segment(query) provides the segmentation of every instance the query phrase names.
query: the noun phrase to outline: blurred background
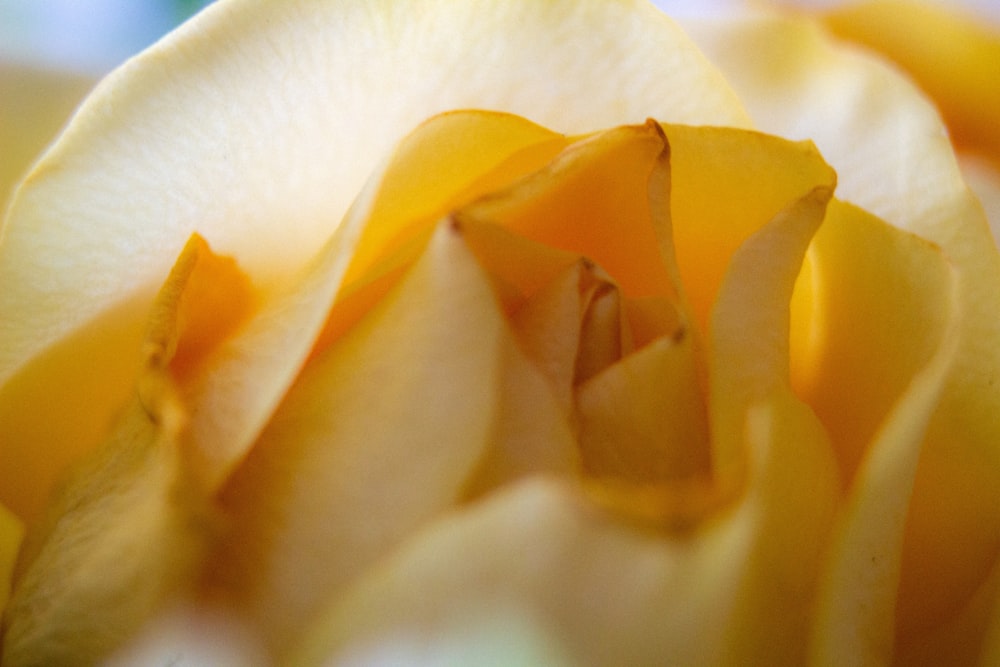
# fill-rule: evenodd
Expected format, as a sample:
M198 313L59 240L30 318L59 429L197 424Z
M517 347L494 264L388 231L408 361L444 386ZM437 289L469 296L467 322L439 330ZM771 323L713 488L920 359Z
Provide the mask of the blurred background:
M100 78L132 55L136 54L208 4L210 0L0 0L0 218L14 186L37 156L56 135L79 102Z
M207 4L209 0L0 0L0 60L39 67L67 70L94 76L104 73L154 41Z

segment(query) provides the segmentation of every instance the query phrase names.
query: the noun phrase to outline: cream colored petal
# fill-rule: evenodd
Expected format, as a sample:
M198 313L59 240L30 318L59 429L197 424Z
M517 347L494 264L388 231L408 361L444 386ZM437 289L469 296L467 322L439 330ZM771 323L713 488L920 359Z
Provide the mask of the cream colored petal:
M937 6L926 0L870 0L866 2L832 8L822 15L823 23L842 39L856 42L884 55L902 67L933 100L946 120L952 141L963 149L980 151L1000 167L1000 126L997 122L1000 109L1000 27L953 6Z
M533 241L586 257L606 271L628 296L674 296L676 289L663 257L663 231L654 225L650 209L647 189L650 175L657 163L666 158L664 136L654 122L646 125L619 127L587 137L573 144L544 169L504 190L472 203L460 211L461 217L495 224Z
M50 507L45 521L32 529L21 552L13 591L4 617L3 658L4 664L67 664L98 661L131 635L163 600L183 589L192 573L202 538L191 497L187 495L179 450L183 413L162 377L148 380L160 390L148 400L134 399L123 413L102 449L81 466Z
M20 567L28 566L17 577L4 620L3 664L64 664L95 663L127 639L162 602L183 589L194 570L202 535L189 507L182 480L177 426L158 413L151 414L136 400L126 410L102 451L78 471L72 483L60 494L41 533L29 534Z
M860 206L886 220L941 243L931 232L949 233L939 219L943 207L951 207L963 188L944 126L930 102L891 67L871 57L838 45L812 21L758 12L735 11L726 16L683 18L683 25L728 78L746 104L757 128L791 139L811 139L839 174L838 197Z
M891 662L896 638L897 596L902 562L901 555L906 521L918 463L928 427L955 357L960 324L956 285L952 281L940 307L948 316L943 324L937 349L881 424L855 478L838 522L821 588L811 650L812 659L816 665L883 665Z
M480 111L458 111L434 116L419 126L396 147L381 178L378 193L368 214L369 218L356 247L345 282L349 285L362 276L378 258L388 255L453 210L473 199L508 185L518 178L541 168L567 146L570 140L518 116Z
M156 298L142 349L141 368L133 395L109 429L108 436L95 453L74 466L71 477L57 488L42 520L33 522L19 556L15 584L5 620L3 644L5 664L48 664L95 663L128 639L165 601L188 590L213 527L207 497L194 483L186 449L189 411L180 394L188 374L254 311L256 295L232 259L214 254L201 237L192 236ZM64 464L56 451L51 457L55 466Z
M726 84L673 23L654 8L636 0L538 3L526 0L461 4L440 0L422 4L419 12L396 3L233 0L212 5L194 20L102 81L61 140L35 168L17 197L3 231L0 264L0 379L5 380L37 353L133 293L159 283L190 233L197 230L221 253L235 257L258 285L297 274L330 236L376 163L408 130L436 112L473 107L511 111L564 132L590 131L655 115L667 120L745 125L746 117Z
M498 412L497 389L501 379L503 321L485 276L462 241L460 230L447 222L438 229L424 255L395 290L348 333L306 368L247 459L222 492L222 503L234 517L234 531L216 558L214 576L247 606L248 615L273 648L286 642L319 605L423 522L457 501L490 443Z
M469 183L506 165L504 173L513 179L508 159L539 143L551 144L555 135L515 116L478 112L448 114L420 127L393 153L384 170L376 172L340 229L298 276L265 290L225 283L215 285L217 305L206 307L205 333L216 338L210 352L188 360L181 394L192 410L190 455L194 470L207 489L216 488L251 445L311 349L350 260L352 248L364 243L370 254L382 250L386 239L371 238L370 229L393 229L392 215L374 203L389 196L396 204L395 218L406 222L405 210L426 215L461 193L471 197ZM101 318L29 363L0 390L0 429L7 446L0 470L11 470L0 487L0 496L24 518L36 517L52 486L66 466L90 450L106 436L107 426L131 389L140 351L128 338L140 334L143 324L134 320L135 314L145 314L140 301L133 300ZM453 158L452 179L436 182L436 200L422 203L414 192L407 192L413 171L439 150L440 133L454 130L457 147L444 157ZM240 302L239 294L251 290L256 310L240 330L223 332L216 325L221 313ZM36 456L39 442L47 443L49 456ZM53 401L62 406L57 415L45 415Z
M573 413L573 391L576 375L576 363L580 345L580 329L586 308L594 289L593 271L587 269L593 266L581 261L576 263L527 300L513 315L511 324L525 353L545 375L557 393L567 415Z
M746 464L740 487L730 486L732 505L675 534L667 532L672 516L650 512L641 488L604 497L588 494L613 509L604 514L576 493L542 481L504 491L459 514L447 516L375 566L339 599L329 599L329 610L308 633L301 653L289 658L298 664L318 664L339 655L368 655L379 646L450 645L494 619L503 628L511 614L527 620L540 634L529 638L578 664L794 664L803 660L816 579L838 495L837 469L824 431L809 409L790 394L787 376L788 301L806 248L823 215L831 190L822 184L787 207L736 252L714 317L714 380L720 428L712 432Z
M553 385L535 364L527 358L513 336L507 335L503 339L503 355L500 360L501 376L494 400L496 404L496 418L488 449L466 489L466 498L476 497L529 475L548 474L575 480L582 469L579 449L568 411L558 400Z
M149 306L142 300L133 299L98 317L24 366L0 388L0 441L3 445L0 460L0 500L24 520L35 520L41 514L51 489L65 473L66 466L90 452L107 437L110 422L130 397L141 362L140 346L146 322L134 314L148 312ZM39 443L45 443L45 456L39 456Z

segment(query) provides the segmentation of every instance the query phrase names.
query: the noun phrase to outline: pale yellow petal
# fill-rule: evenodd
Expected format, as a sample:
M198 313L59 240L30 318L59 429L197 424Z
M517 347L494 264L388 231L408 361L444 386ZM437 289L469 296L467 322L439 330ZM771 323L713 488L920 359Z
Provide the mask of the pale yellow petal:
M476 497L530 475L547 474L576 480L582 469L580 452L569 412L558 400L553 385L535 364L526 357L511 334L503 336L500 380L495 394L496 415L488 449L466 488L466 497Z
M237 259L257 285L297 274L327 239L377 163L407 131L435 113L458 108L483 108L514 112L563 132L589 131L654 115L667 120L744 124L747 118L727 85L674 24L653 7L637 1L495 1L470 5L441 0L422 4L419 13L396 3L235 0L217 4L101 82L60 141L33 170L5 222L0 257L0 379L5 380L37 353L138 290L149 299L191 232L198 231L220 252Z
M960 322L955 282L948 279L930 312L945 314L946 319L935 327L938 339L933 355L912 381L880 425L855 477L838 522L821 586L811 649L812 659L818 665L884 665L891 661L897 636L896 618L909 610L896 607L902 564L901 555L907 516L912 514L909 504L926 431L946 382L957 347Z
M25 520L35 520L42 511L50 491L64 474L68 465L90 452L107 437L111 421L128 399L133 390L141 359L140 345L146 322L135 313L147 313L150 307L144 301L133 299L98 317L24 366L0 388L0 440L3 444L0 459L0 501Z
M612 276L628 296L673 295L677 292L663 258L664 231L653 225L647 190L650 175L658 161L665 158L665 143L658 127L654 124L620 127L585 138L572 145L548 166L508 189L463 208L460 214L463 218L491 222L533 241L586 257Z
M760 128L788 136L812 138L839 174L838 196L939 245L956 271L963 314L958 352L939 405L931 423L917 476L907 530L901 588L901 607L910 610L904 635L917 636L962 607L981 584L1000 548L1000 510L995 491L1000 485L1000 394L996 380L1000 369L1000 258L980 205L963 182L943 124L928 101L889 66L837 45L810 22L757 14L740 14L722 18L685 20L685 25L715 62L727 72Z
M708 520L700 529L671 536L596 509L571 489L544 480L513 486L460 513L442 518L368 573L308 631L302 647L288 659L295 664L326 664L327 659L369 654L390 645L402 662L420 658L413 648L465 644L466 637L502 631L514 617L535 630L532 634L513 633L507 661L527 648L538 647L572 664L793 664L800 660L813 580L835 497L835 471L815 422L801 406L777 398L752 411L748 426L748 444L755 453L755 478L741 507ZM482 655L467 646L466 660L473 664L493 653Z
M319 605L419 525L458 500L491 440L498 408L496 397L503 349L500 343L504 325L487 278L463 243L460 230L446 222L438 229L425 253L400 284L359 323L306 368L246 460L222 493L222 502L234 516L234 529L216 560L215 576L246 604L248 614L273 647L283 645Z
M199 459L191 449L190 414L198 409L184 403L190 379L256 312L258 295L233 259L215 254L197 234L190 239L154 303L142 349L141 366L132 397L116 419L99 449L74 467L70 479L56 491L43 520L32 525L20 556L4 637L4 658L14 664L96 662L127 640L155 613L192 589L203 552L218 525L203 485Z
M709 315L731 258L741 244L789 204L820 185L832 189L838 177L809 142L794 143L757 133L721 128L665 126L671 149L671 193L670 206L677 257L685 292L700 330L706 333Z
M513 315L511 323L526 354L546 376L559 397L567 415L573 413L573 389L575 384L577 359L580 346L580 330L586 309L595 288L594 266L581 260L573 265L533 295Z
M710 396L709 409L713 447L713 468L721 483L728 485L738 476L743 462L740 447L747 410L760 399L776 391L789 391L790 373L789 355L790 305L795 283L807 248L824 217L832 192L827 185L819 185L778 213L735 252L728 268L712 313L710 335Z
M937 227L939 234L949 231L936 217L963 190L945 128L931 103L892 67L838 44L811 20L762 13L735 11L725 16L683 18L681 23L725 74L746 104L757 128L789 138L812 140L838 173L838 197L861 207L898 226L910 229L941 243L927 232Z
M182 591L193 573L202 537L198 523L194 522L182 482L177 426L164 414L150 412L136 400L126 410L99 455L82 467L51 508L51 513L41 532L29 534L20 566L27 568L17 575L5 619L3 658L4 664L54 664L95 663L129 637L164 600Z
M840 38L858 43L884 55L902 67L934 101L947 122L952 140L963 149L982 152L1000 166L1000 85L1000 28L957 9L917 0L872 0L839 6L823 14L823 22Z
M995 241L1000 239L1000 167L984 159L972 154L959 154L959 163L964 177L969 186L979 199L983 206Z
M412 132L395 148L381 177L378 194L369 213L369 219L355 249L345 280L349 285L360 277L378 257L388 254L462 204L509 184L518 178L542 167L568 144L570 140L518 116L477 111L447 113L433 117Z
M796 304L802 311L795 319L809 323L796 331L796 353L792 361L796 390L813 408L831 431L845 483L849 482L884 419L909 386L916 373L925 366L940 344L941 331L950 318L951 272L939 249L925 240L892 227L857 207L835 200L829 205L825 221L810 247L808 280L800 280Z

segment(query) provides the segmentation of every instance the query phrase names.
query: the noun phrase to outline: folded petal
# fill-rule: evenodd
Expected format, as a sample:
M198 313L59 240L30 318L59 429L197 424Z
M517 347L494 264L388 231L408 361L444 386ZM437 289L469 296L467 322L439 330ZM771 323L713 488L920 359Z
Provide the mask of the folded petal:
M756 458L750 490L737 509L720 513L695 530L672 535L621 514L599 510L571 488L542 479L513 486L428 527L371 570L308 629L304 643L288 658L297 665L324 664L333 658L369 660L387 649L403 663L420 658L420 651L461 649L465 660L475 664L492 656L504 664L525 653L571 664L722 664L745 661L761 664L792 664L802 659L802 635L807 627L813 580L836 493L835 474L814 421L799 407L779 399L755 409L748 423L748 443ZM495 644L469 645L469 637L493 636L510 631L499 655Z
M460 228L446 222L439 227L422 257L391 292L348 333L309 363L244 463L222 491L221 502L234 519L234 527L214 561L213 577L245 606L251 621L275 648L287 642L320 604L421 524L457 501L490 444L497 415L504 323L486 277L463 242Z
M807 248L824 217L832 192L828 186L819 185L781 211L736 251L728 268L712 313L710 343L710 419L713 448L713 471L723 486L729 486L741 473L743 454L740 449L747 410L758 401L774 392L790 393L789 338L792 294Z
M792 202L819 186L831 189L837 184L837 175L809 142L794 143L760 133L723 128L664 126L671 148L670 211L680 275L696 321L703 335L707 332L710 313L733 254L747 239Z
M5 507L0 504L0 614L2 614L10 593L10 585L17 555L24 536L24 526L18 517Z
M684 19L685 27L735 84L760 128L787 136L812 138L839 174L838 195L894 225L913 232L940 246L957 275L962 316L959 346L939 405L929 427L916 480L906 537L900 606L911 614L906 635L915 637L963 606L989 572L1000 548L1000 506L994 490L1000 486L1000 456L994 443L1000 442L1000 394L995 383L1000 371L1000 258L981 207L962 180L945 128L928 100L890 67L835 43L810 21L742 12L725 17Z
M947 279L932 312L945 314L946 320L934 327L938 340L932 356L914 377L878 429L856 475L839 518L820 590L812 653L813 662L819 665L883 665L891 662L897 635L896 616L907 612L905 608L896 609L902 562L902 547L908 513L914 515L909 505L926 432L954 361L960 327L956 283Z
M98 451L77 466L72 477L56 492L43 521L33 524L19 555L13 591L4 617L3 660L12 664L63 664L99 661L131 636L166 601L188 590L212 528L207 499L194 482L184 449L188 413L178 387L189 367L246 317L245 303L236 298L221 306L218 289L225 286L225 297L236 297L243 277L231 259L215 255L200 237L192 237L157 297L143 349L142 369L135 392Z

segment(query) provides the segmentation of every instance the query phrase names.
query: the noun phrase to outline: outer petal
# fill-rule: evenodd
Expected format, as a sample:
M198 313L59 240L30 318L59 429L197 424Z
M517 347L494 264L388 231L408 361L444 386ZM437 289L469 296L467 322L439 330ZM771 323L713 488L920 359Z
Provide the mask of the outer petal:
M916 481L901 584L902 606L915 612L904 634L918 634L962 607L987 575L1000 549L1000 500L995 491L1000 485L1000 394L995 383L1000 371L1000 259L981 208L961 178L948 138L932 106L909 84L886 66L858 53L836 47L813 24L755 13L720 19L684 20L686 26L737 86L761 128L792 137L812 137L840 175L839 195L890 222L940 245L956 271L963 319L957 356L929 430Z
M953 141L960 147L988 155L1000 168L1000 85L1000 25L990 30L985 22L924 0L875 0L835 8L824 15L824 21L839 37L859 43L885 55L898 64L931 96L945 118Z
M817 665L884 665L891 661L896 634L896 616L909 610L897 608L904 530L919 459L929 423L937 405L955 356L960 328L956 283L945 276L943 289L925 289L926 297L922 299L939 321L924 323L938 339L928 362L912 380L880 426L854 480L839 522L822 586L814 632L813 659ZM934 268L934 262L924 262L921 272ZM893 316L906 317L901 308Z
M137 391L120 415L99 451L81 464L50 505L44 522L34 524L20 553L13 593L3 621L3 660L5 664L54 664L95 663L133 634L166 599L185 593L209 533L207 500L192 483L183 448L187 413L178 395L177 376L183 376L190 361L219 343L213 334L237 327L246 313L241 306L221 308L214 289L225 285L227 298L243 277L231 260L214 255L200 238L194 237L186 247L158 297L144 348L143 368ZM206 330L203 325L210 316L214 326Z

